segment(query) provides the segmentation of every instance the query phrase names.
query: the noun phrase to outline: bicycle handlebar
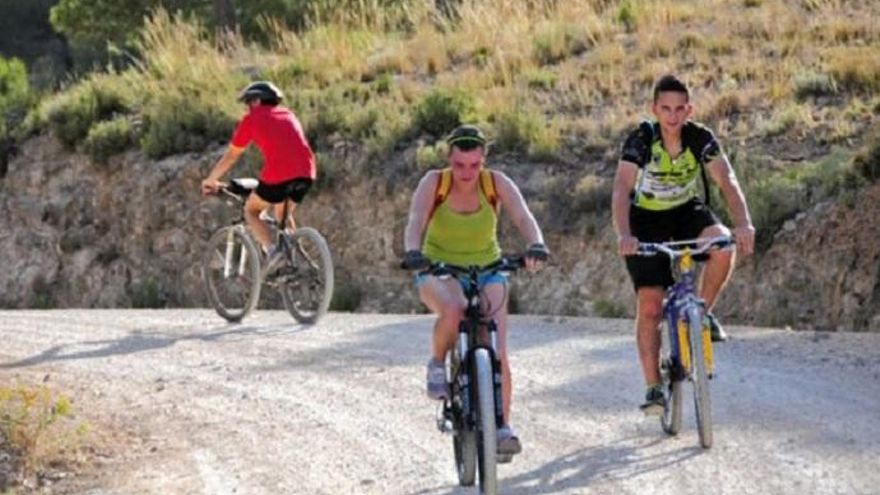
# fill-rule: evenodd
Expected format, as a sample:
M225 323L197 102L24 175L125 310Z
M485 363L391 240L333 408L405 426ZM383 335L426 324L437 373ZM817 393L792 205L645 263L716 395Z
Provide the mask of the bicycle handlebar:
M477 276L487 273L497 273L502 272L511 273L515 272L521 268L525 267L525 256L521 255L503 255L500 259L488 265L482 266L474 266L466 267L443 263L444 262L432 263L428 269L419 272L420 275L425 274L433 275L439 277L452 275L459 276Z
M735 244L735 239L731 236L725 235L707 239L697 239L657 243L639 243L638 250L636 254L640 256L653 256L660 253L665 254L671 258L678 258L688 253L692 256L697 256L713 250L725 248ZM698 245L704 243L699 247L689 247ZM684 248L677 248L680 246L687 246Z

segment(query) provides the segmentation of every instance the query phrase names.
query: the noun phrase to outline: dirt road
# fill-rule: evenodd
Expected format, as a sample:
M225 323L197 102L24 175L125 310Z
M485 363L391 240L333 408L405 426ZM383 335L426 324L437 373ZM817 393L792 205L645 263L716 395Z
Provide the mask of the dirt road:
M112 430L115 447L97 460L98 471L64 489L85 494L404 494L443 495L476 493L476 489L456 487L450 439L434 429L435 406L422 394L431 318L422 316L332 314L315 327L299 327L284 313L263 311L239 325L227 325L208 310L119 311L0 311L0 381L11 382L18 376L50 374L50 382L75 395L75 406L100 429ZM502 493L509 494L877 494L880 487L880 334L828 334L730 327L734 340L718 348L719 376L712 384L715 418L715 446L708 452L698 448L691 403L687 401L683 432L675 439L662 434L657 420L643 418L636 408L643 392L629 321L580 318L514 317L511 339L515 388L513 420L526 450L511 464L499 467Z

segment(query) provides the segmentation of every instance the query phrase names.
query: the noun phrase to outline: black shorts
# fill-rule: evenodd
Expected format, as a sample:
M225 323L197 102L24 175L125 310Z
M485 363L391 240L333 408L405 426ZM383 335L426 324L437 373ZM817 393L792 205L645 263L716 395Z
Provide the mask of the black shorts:
M629 218L631 233L642 242L662 242L697 238L705 228L721 223L711 210L699 200L692 200L682 205L665 211L653 211L631 206ZM668 257L664 255L648 256L627 256L625 260L628 271L636 289L648 286L670 287L674 282Z
M292 199L296 204L300 204L314 181L309 178L297 178L285 182L274 184L268 184L260 181L255 191L260 198L269 203L276 204L281 203L286 199Z

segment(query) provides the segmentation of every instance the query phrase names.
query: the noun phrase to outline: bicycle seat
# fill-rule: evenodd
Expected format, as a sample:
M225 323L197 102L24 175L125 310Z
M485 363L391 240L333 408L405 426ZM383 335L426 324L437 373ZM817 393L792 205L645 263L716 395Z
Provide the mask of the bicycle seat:
M230 180L227 189L229 192L239 196L247 196L252 190L256 189L259 183L257 179L249 178L238 178Z

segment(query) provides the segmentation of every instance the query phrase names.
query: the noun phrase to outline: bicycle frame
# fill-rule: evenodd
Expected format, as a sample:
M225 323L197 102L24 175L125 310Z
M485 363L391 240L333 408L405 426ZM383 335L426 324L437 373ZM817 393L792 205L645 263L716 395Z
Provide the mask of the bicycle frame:
M669 334L671 356L679 370L676 378L681 379L690 376L692 369L691 342L698 336L690 335L690 329L686 323L687 319L682 317L691 312L696 311L701 322L705 307L705 302L696 295L696 276L695 263L689 250L685 250L684 254L678 259L678 269L680 274L677 282L667 290L664 306L664 316ZM705 356L707 367L711 373L712 369L711 354L711 338L706 346L704 339Z
M472 430L476 428L476 421L473 392L473 380L470 376L474 355L478 349L485 349L491 357L495 402L495 413L497 424L503 424L503 410L501 370L501 364L497 354L497 325L494 320L483 315L480 307L481 297L478 281L481 274L510 272L521 266L522 260L518 258L514 259L502 258L501 262L485 267L458 267L450 265L438 264L425 272L440 277L453 277L464 282L464 293L467 303L459 330L456 348L458 359L458 367L451 371L450 382L460 393L444 403L442 414L438 416L438 425L442 431L449 431L448 421L456 416L452 409L458 407L454 399L458 399L461 407L459 414L466 424L460 425L452 425L454 429L461 428ZM483 326L488 337L488 343L481 342L480 335Z

